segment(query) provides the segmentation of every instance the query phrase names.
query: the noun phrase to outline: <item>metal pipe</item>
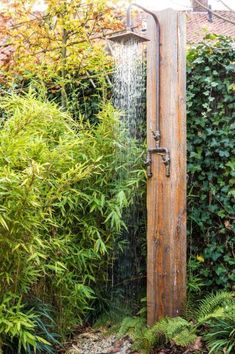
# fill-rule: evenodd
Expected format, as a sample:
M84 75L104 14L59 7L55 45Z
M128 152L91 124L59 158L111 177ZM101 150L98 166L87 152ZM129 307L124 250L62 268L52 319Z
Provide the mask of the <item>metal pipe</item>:
M160 146L161 139L160 124L160 24L158 19L155 13L150 11L138 4L132 3L127 9L127 16L126 23L127 31L119 35L113 36L109 39L116 42L120 42L124 43L125 38L126 41L133 37L140 42L147 41L146 37L143 37L133 31L133 27L131 17L131 13L132 7L136 7L151 15L153 18L155 23L157 36L156 66L156 95L155 99L156 105L156 130L152 131L154 139L156 143L155 147L148 149L147 154L147 158L146 162L147 168L147 173L150 178L152 175L151 167L152 161L151 155L154 153L161 155L164 164L166 169L166 176L169 177L170 175L170 154L169 150L165 147Z
M155 22L156 27L157 39L158 47L157 45L156 62L156 71L157 75L156 82L156 131L153 132L154 138L156 142L156 148L160 147L160 141L161 137L160 128L160 24L158 19L155 13L147 9L142 6L135 3L131 3L127 9L127 20L126 25L128 30L132 30L131 11L133 7L136 7L142 10L152 16Z

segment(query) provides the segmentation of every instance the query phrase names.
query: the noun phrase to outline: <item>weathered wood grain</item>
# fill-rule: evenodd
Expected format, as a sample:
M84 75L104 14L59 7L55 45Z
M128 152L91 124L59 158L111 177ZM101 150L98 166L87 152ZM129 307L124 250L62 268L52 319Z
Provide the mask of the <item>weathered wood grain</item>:
M160 116L161 146L169 148L171 156L171 177L165 177L165 167L162 162L160 155L152 154L152 168L153 176L147 181L147 247L148 251L147 268L147 292L148 324L150 325L160 318L166 316L176 316L183 313L186 296L186 128L185 93L185 25L184 16L172 10L167 10L157 13L161 27L160 54ZM151 41L148 45L147 84L147 143L149 148L153 148L155 144L151 131L155 130L156 122L156 64L156 50L157 46L155 29L153 21L150 17L148 30Z

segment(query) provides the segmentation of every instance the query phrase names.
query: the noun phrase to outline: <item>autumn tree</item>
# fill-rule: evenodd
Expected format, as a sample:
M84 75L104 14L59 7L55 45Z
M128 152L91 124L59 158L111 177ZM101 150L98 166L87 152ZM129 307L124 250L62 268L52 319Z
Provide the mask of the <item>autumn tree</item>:
M0 40L2 53L7 50L9 54L6 60L1 62L1 78L9 84L25 80L36 80L47 85L49 89L60 94L62 106L66 107L67 103L69 86L75 82L79 85L81 77L88 76L95 71L101 79L105 76L110 67L110 58L104 50L105 44L104 38L110 32L122 29L121 12L114 3L103 0L45 0L45 11L39 11L36 6L37 0L27 0L15 1L5 0L4 21L2 21L2 28Z

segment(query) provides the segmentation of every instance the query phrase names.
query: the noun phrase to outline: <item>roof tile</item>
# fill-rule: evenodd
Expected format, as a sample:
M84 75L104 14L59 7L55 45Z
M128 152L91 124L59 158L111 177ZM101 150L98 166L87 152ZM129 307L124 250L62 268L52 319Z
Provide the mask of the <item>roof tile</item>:
M207 12L202 12L186 11L187 35L187 43L189 44L196 43L200 42L207 33L213 33L213 34L229 36L235 39L235 25L222 19L215 16L217 14L223 17L235 22L235 13L228 11L212 11L216 14L214 16L212 13L212 22L209 21L208 14Z

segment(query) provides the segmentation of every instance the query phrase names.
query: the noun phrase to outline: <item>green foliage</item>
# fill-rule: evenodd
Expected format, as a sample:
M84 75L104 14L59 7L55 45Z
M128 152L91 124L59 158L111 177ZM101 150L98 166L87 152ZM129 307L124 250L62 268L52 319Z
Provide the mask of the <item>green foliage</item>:
M218 317L222 317L224 316L224 312L227 308L228 307L235 306L235 295L233 292L229 292L221 291L222 292L218 292L215 294L210 294L206 296L203 300L201 300L198 308L196 312L196 316L198 324L200 324L205 323L208 319Z
M208 295L205 299L201 300L198 308L195 314L197 323L198 331L202 330L202 335L209 349L209 353L233 353L235 348L235 330L234 332L235 324L235 294L232 292L228 292L222 291L215 294Z
M23 349L27 350L28 346L32 346L35 350L38 344L43 344L49 346L49 342L39 336L35 334L35 327L36 315L31 311L24 311L24 307L20 298L10 293L3 294L2 300L0 306L0 351L2 354L2 347L9 342L11 342L17 339L18 345L18 353L21 353Z
M233 312L228 313L225 318L214 318L208 323L209 329L208 333L204 337L205 340L210 350L209 353L222 353L231 354L235 352L235 306Z
M0 105L3 118L0 133L0 196L1 200L0 237L0 304L5 292L25 298L32 295L55 307L57 330L63 333L70 331L73 324L81 323L85 315L90 309L92 301L109 282L108 275L111 262L111 249L119 246L116 240L124 225L122 214L131 204L135 194L144 179L144 173L142 167L142 147L137 145L135 141L126 139L125 129L121 127L116 114L110 104L105 105L96 118L99 124L95 127L81 117L75 123L67 113L61 111L53 104L37 100L31 95L20 97L15 95L1 98Z
M188 273L187 282L188 298L188 302L196 300L195 299L195 297L198 298L198 295L202 290L205 285L202 279L198 274L198 270L200 267L200 262L196 259L193 257L191 257L188 261Z
M119 330L122 322L127 316L131 316L132 312L132 309L130 305L122 298L119 295L112 292L111 295L108 300L108 302L106 298L105 306L102 307L102 311L100 311L100 315L96 318L93 326L94 328L98 328L102 327L107 329L110 333L114 333L116 334Z
M154 334L156 335L154 336L159 336L163 335L167 341L171 340L176 343L176 345L182 346L186 346L191 343L195 341L196 337L195 332L195 330L191 323L190 323L186 320L180 317L176 317L174 318L165 318L156 323L151 330L153 335Z
M154 337L149 338L147 326L146 328L146 320L145 318L141 316L137 317L129 317L131 316L124 318L121 324L119 331L119 336L123 336L127 334L131 337L134 343L132 346L132 350L136 350L144 354L146 353L146 354L150 352L150 351L153 347L155 342L156 342L156 338Z
M111 89L111 79L109 74L105 72L100 72L94 69L93 73L81 76L77 73L72 76L67 82L65 89L66 89L66 109L76 121L80 113L93 124L97 124L98 122L97 115L99 112L103 102L109 100L112 94ZM45 99L55 102L60 106L62 105L60 87L55 87L55 83L48 84L47 82L43 82L35 78L28 80L21 78L22 81L17 80L11 90L16 93L28 92L32 89Z
M219 292L216 294L209 295L203 300L202 300L197 312L198 320L198 326L204 324L205 328L205 332L203 337L209 349L209 353L234 353L235 345L235 294L227 292Z
M235 155L234 151L235 135L235 100L234 71L235 53L232 40L228 38L208 35L203 42L194 47L190 48L188 53L187 84L188 95L187 100L188 120L188 216L189 244L191 257L201 256L201 260L198 264L197 276L202 280L206 287L211 286L223 288L229 288L234 282L234 235L235 231L234 210L235 168Z
M121 336L127 334L132 334L135 336L139 334L143 334L143 330L146 322L144 317L128 317L124 318L121 324L119 331L119 335Z
M184 319L180 317L170 318L164 318L157 322L150 328L146 327L145 319L142 317L128 317L124 319L120 328L119 335L129 334L133 338L134 342L133 349L140 351L147 354L157 345L171 341L177 345L185 347L195 341L197 337L195 333L195 327L191 323Z
M57 352L54 346L60 347L61 345L59 341L60 337L57 333L55 333L56 328L56 324L54 320L55 315L53 309L50 305L44 303L38 299L30 299L27 304L26 309L28 308L36 315L34 322L35 325L34 330L36 335L40 337L45 339L45 341L37 341L36 346L36 353L45 353L52 354ZM34 354L34 348L28 344L25 350L25 354Z
M119 332L120 337L126 334L130 335L134 342L133 349L139 351L144 354L149 354L156 346L166 345L170 343L180 347L187 347L192 349L199 335L206 343L211 353L220 353L224 352L233 353L235 344L234 339L235 334L234 330L235 326L235 293L222 291L215 294L208 295L206 298L200 301L198 307L189 313L194 315L191 320L187 320L181 317L168 318L164 318L157 322L151 327L146 327L145 317L127 317L122 321Z
M72 79L70 83L67 87L67 108L73 117L76 119L77 112L79 112L85 116L89 121L93 123L97 123L97 119L96 116L99 112L101 103L106 100L111 98L111 93L110 80L108 77L108 73L101 73L96 71L89 77L81 78L77 80ZM60 97L54 93L48 87L48 95L49 99L55 99L60 105Z

